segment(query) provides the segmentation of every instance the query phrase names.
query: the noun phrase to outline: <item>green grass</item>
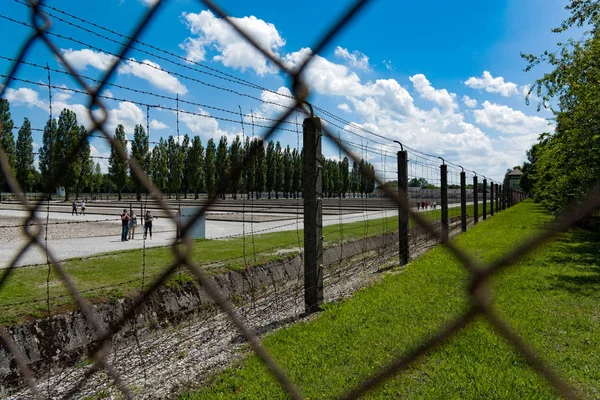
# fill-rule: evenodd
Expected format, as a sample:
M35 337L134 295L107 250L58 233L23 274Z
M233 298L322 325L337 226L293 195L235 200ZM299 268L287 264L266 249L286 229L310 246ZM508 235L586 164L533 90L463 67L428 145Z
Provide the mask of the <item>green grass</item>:
M358 292L352 299L336 304L326 305L325 310L310 322L303 322L265 337L264 345L294 383L298 385L305 398L333 398L339 396L399 356L407 353L466 310L469 303L467 292L469 280L464 268L443 248L436 248L410 264L399 273L387 275L381 283ZM519 334L548 365L585 396L591 398L600 398L600 300L600 270L597 257L600 250L600 234L576 229L559 236L492 280L493 306L510 327ZM369 398L470 399L549 399L560 397L530 366L524 358L494 330L484 318L480 319L365 397ZM501 213L457 238L455 243L480 259L488 262L496 259L543 228L552 219L533 203L525 202ZM276 399L288 397L256 356L251 356L242 363L215 377L210 386L182 395L182 399Z

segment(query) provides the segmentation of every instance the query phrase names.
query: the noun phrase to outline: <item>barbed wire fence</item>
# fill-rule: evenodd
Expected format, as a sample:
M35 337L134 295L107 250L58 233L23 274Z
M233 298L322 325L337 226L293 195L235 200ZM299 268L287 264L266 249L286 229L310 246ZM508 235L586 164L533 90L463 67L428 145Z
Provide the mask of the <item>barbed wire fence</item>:
M82 320L90 325L94 343L86 352L89 365L78 368L66 368L42 381L19 347L17 338L4 327L0 328L0 339L6 351L12 355L15 368L14 380L23 381L33 397L66 397L114 387L129 399L149 383L147 377L160 375L151 369L152 360L178 358L191 341L200 341L208 346L225 335L239 335L258 356L292 398L302 399L301 390L286 375L264 348L254 327L266 325L255 320L271 314L264 311L270 307L280 309L283 304L290 304L288 320L296 319L302 304L307 311L317 310L324 297L317 293L317 302L308 304L304 292L323 290L323 279L340 275L322 271L323 265L314 263L307 271L307 251L291 262L286 276L272 271L262 271L260 280L268 276L265 288L279 287L275 296L243 298L243 278L237 291L232 288L232 271L227 278L209 277L205 268L192 260L193 245L186 235L208 208L256 158L258 150L253 148L218 184L216 192L186 224L177 219L172 206L162 198L160 190L149 180L144 170L106 129L108 111L104 102L110 100L101 94L144 30L160 10L163 1L156 2L141 19L131 35L125 37L112 65L99 80L92 81L78 75L51 39L54 34L49 31L52 16L43 9L43 2L30 1L32 34L24 42L8 73L4 76L0 97L15 80L26 56L34 44L44 44L64 66L80 88L75 90L90 97L88 107L92 127L69 155L74 157L91 135L98 135L107 140L144 186L158 209L179 225L182 241L172 243L173 261L155 274L145 274L144 278L154 280L106 323L86 298L62 263L58 261L42 236L42 229L23 229L28 238L0 276L0 292L17 268L18 260L34 246L47 253L48 264L66 288L67 294L79 308ZM599 205L598 185L578 207L572 207L540 235L522 244L488 266L482 265L452 243L448 231L453 218L466 218L467 213L448 212L448 199L456 199L448 184L465 189L462 166L460 171L453 165L434 163L433 157L401 145L407 167L399 168L398 191L385 185L387 168L375 170L361 164L362 173L381 187L382 192L398 207L400 224L404 223L409 236L415 236L415 228L438 243L443 243L471 274L470 296L472 305L465 313L428 339L357 385L343 397L356 398L383 383L390 377L405 369L427 352L462 330L478 316L485 317L565 398L577 398L576 393L532 351L520 337L510 330L491 308L487 282L492 277L556 234L569 228L583 215ZM144 311L164 289L164 285L179 268L184 268L193 279L189 283L202 292L206 307L194 311L202 315L202 329L193 329L190 322L187 336L174 341L168 329L147 331L145 340L139 340L136 328L135 339L137 350L132 352L118 333L143 319ZM312 56L292 70L264 49L242 30L212 1L201 2L225 21L270 61L291 78L293 102L272 125L262 125L267 131L260 140L267 141L281 127L296 110L303 110L310 121L315 110L332 123L318 128L320 133L356 162L362 158L353 146L330 130L348 122L317 107L306 108L311 86L301 78ZM518 200L512 192L505 197L507 190L483 176L480 213L480 196L475 176L471 176L474 182L471 197L474 204L473 223L505 208L507 200L511 204ZM2 172L14 195L28 213L26 228L44 226L39 217L46 202L27 199L13 175L4 150L0 148L0 159ZM352 4L329 28L312 48L314 54L319 54L333 39L370 1L360 0ZM304 140L305 157L311 150L316 163L304 165L316 174L314 194L319 195L318 164L321 157L318 147L308 147ZM416 252L401 242L403 233L399 233L397 252L401 259ZM129 381L125 378L131 365L144 371L141 379ZM381 136L380 141L358 147L366 155L376 145L394 146ZM188 317L190 310L171 311L171 322ZM305 239L303 245L307 249L307 223L317 226L321 222L304 219ZM58 172L44 186L48 193L59 179ZM408 186L409 179L426 179L428 185ZM163 382L174 379L178 372L170 371L161 378ZM312 286L306 283L307 274L317 272ZM361 138L372 133L353 129L353 134ZM461 192L461 211L469 194ZM365 215L368 209L363 198L358 200ZM360 243L358 254L367 254L364 243ZM310 248L323 259L322 248ZM340 249L335 249L330 257L339 259ZM281 290L283 282L297 289ZM363 230L367 232L370 224L365 216ZM316 130L305 127L305 133L314 134ZM273 323L287 319L279 314ZM300 244L299 236L289 245ZM138 103L149 108L157 105ZM259 275L258 267L250 270Z

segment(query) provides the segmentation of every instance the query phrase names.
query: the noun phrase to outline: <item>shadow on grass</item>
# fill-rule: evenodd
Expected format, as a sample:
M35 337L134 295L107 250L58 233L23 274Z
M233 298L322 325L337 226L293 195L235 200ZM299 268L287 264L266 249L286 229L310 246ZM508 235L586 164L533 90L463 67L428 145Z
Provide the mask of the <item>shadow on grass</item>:
M564 235L560 235L550 244L552 253L548 258L550 262L563 267L557 273L550 275L551 284L551 288L555 290L565 290L569 292L585 295L591 295L597 293L600 289L600 260L598 256L600 255L600 233L590 231L581 229L575 229Z

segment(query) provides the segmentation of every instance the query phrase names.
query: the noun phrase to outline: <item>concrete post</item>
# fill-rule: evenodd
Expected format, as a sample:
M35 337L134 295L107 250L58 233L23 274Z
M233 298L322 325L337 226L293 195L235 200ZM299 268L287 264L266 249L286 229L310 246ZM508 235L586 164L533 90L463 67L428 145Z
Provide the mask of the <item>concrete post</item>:
M494 187L495 185L492 181L490 184L490 216L493 216L495 212L495 193Z
M442 234L442 240L447 242L448 238L448 196L447 191L448 187L447 180L447 166L445 163L440 166L441 182L441 212Z
M303 161L303 188L304 210L304 270L305 310L307 314L318 311L323 301L323 248L322 225L322 173L321 122L318 117L305 118L303 125L304 154Z
M487 180L488 179L484 178L483 183L483 220L486 220L487 218Z
M473 176L473 195L474 215L474 224L478 223L479 216L478 203L478 180L477 176Z
M409 216L408 209L404 210L400 207L398 207L399 219L398 217L399 229L399 259L400 265L404 265L408 263L409 257L409 240L408 236L409 226ZM398 195L400 199L405 201L408 205L408 178L407 151L398 151Z
M467 226L466 193L466 175L463 170L460 174L461 199L461 228L462 232L467 232Z

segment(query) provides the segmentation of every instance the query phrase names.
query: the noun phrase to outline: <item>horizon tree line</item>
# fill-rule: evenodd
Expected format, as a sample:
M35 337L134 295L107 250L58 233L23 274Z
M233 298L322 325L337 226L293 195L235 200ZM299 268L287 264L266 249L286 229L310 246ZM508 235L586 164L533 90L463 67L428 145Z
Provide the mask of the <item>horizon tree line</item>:
M242 142L238 134L229 145L227 136L223 136L217 141L211 137L204 146L199 136L184 135L180 143L172 136L161 138L151 150L145 128L140 123L134 126L133 137L129 152L127 136L124 125L117 125L113 138L124 148L129 158L135 159L155 185L170 198L174 195L178 199L192 194L196 200L202 192L214 196L220 181L229 183L227 193L235 199L240 195L260 199L265 193L267 198L298 198L302 190L302 168L303 150L282 146L280 142L269 141L266 145L261 139L248 137ZM82 193L97 193L115 190L120 201L124 191L134 192L138 201L147 190L131 169L127 160L120 157L115 147L111 145L108 173L102 174L100 163L93 161L85 127L78 124L76 114L71 110L64 108L57 119L48 119L43 131L42 144L39 149L39 172L34 165L33 141L30 122L26 117L19 130L16 143L13 134L14 123L11 118L9 102L0 98L0 120L4 128L0 133L0 144L6 153L8 162L24 192L36 190L52 194L58 187L64 187L66 201L73 193L77 199ZM368 196L375 188L375 181L362 172L361 165L374 173L374 166L363 159L350 165L348 158L341 160L322 158L323 197ZM237 178L232 178L232 169L250 153L256 153ZM0 190L9 189L4 175L0 174ZM55 182L50 182L52 177L56 177Z

